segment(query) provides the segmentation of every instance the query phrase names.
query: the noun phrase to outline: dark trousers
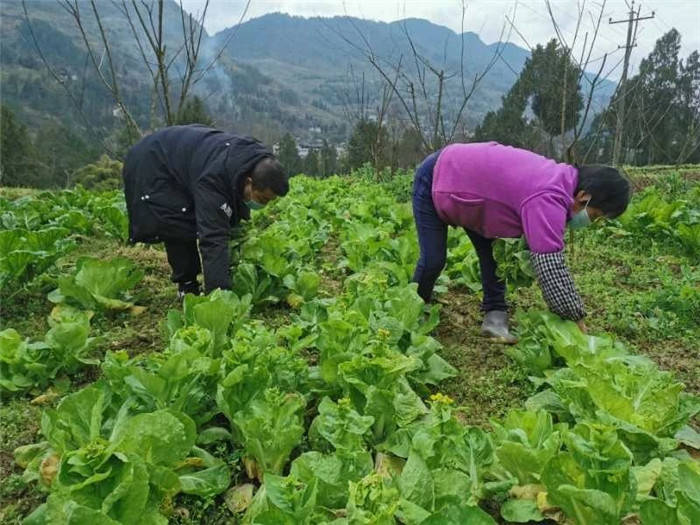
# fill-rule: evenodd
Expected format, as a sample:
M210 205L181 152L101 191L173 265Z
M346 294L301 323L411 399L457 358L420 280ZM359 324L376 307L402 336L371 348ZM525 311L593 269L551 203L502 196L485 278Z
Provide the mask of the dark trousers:
M433 204L432 191L433 170L439 154L436 152L427 157L417 169L414 181L413 196L413 210L420 250L420 255L412 281L418 283L418 293L426 303L430 300L435 283L446 263L447 247L447 224L440 219ZM483 293L482 310L487 312L493 310L506 310L505 293L505 283L496 276L497 265L492 252L492 239L486 238L475 232L465 228L466 232L475 248L480 264Z
M188 283L196 281L198 275L201 271L201 263L196 240L182 241L169 240L164 243L168 261L172 270L171 280L175 283L182 284Z

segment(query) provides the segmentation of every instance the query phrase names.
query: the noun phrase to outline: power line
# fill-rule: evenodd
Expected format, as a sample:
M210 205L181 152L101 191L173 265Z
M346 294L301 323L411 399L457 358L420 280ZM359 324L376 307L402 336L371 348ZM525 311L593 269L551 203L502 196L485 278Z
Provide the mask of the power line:
M637 46L636 41L637 31L639 22L644 20L653 19L656 14L652 11L651 15L643 17L640 16L641 10L641 6L639 6L635 14L634 5L634 0L629 5L628 19L616 20L609 19L609 25L627 22L627 37L625 46L617 46L625 50L624 62L622 76L620 82L622 89L620 95L619 106L616 111L617 115L614 146L613 151L613 165L617 165L620 156L622 132L624 124L625 102L625 84L626 83L630 57L632 48Z
M543 12L537 10L526 3L519 3L518 6L524 7L532 13L545 20L547 19L547 16L542 13ZM577 21L577 17L571 14L566 11L561 11L556 15L560 15L573 21ZM602 32L598 35L613 44L617 44L617 42L613 40ZM621 36L619 33L612 28L615 33Z

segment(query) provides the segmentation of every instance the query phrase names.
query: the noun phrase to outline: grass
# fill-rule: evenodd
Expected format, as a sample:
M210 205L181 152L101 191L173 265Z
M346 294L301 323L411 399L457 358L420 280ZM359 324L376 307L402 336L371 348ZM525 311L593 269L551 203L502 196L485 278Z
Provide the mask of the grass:
M5 523L19 523L22 517L28 514L43 500L43 496L22 480L22 470L14 464L12 451L19 446L35 442L39 428L41 408L21 399L4 400L0 408L0 421L2 421L2 431L0 431L0 510L0 522Z
M663 368L674 372L686 385L687 391L700 394L700 361L697 357L697 342L700 338L697 320L700 316L700 271L696 261L661 242L643 238L609 238L595 227L578 235L568 249L569 264L588 309L587 325L592 333L611 332L635 351L649 356ZM57 275L69 271L79 257L87 255L102 258L121 256L133 259L146 275L134 291L137 304L147 307L139 316L97 314L91 323L96 331L104 335L101 351L125 349L132 355L163 350L166 340L162 323L168 310L178 307L174 286L169 280L170 271L162 247L126 246L107 239L83 238L77 249L58 262L57 268L25 289L0 291L2 327L14 327L24 336L40 338L48 328L46 318L52 307L45 295L55 286ZM443 383L440 389L464 407L464 419L470 424L487 426L491 418L500 418L511 408L520 407L533 390L525 372L505 356L502 345L486 342L479 334L481 319L479 295L464 289L451 289L439 297L442 319L434 335L444 345L443 356L460 371L458 376ZM12 449L36 441L41 411L27 396L4 400L0 412L0 524L17 523L43 499L43 495L22 481L20 468L13 462ZM173 522L182 524L234 522L222 499L206 500L180 495L173 501ZM338 267L339 246L332 237L319 255L318 265L322 270L321 294L336 296L342 289L343 272ZM696 183L697 170L689 169L676 180L661 179L645 172L637 176L646 183L661 185L668 194L680 195ZM508 293L512 310L546 309L538 288L534 285ZM252 316L274 327L288 323L291 311L284 303L255 311ZM99 369L93 366L74 379L71 390L98 378ZM231 457L230 465L236 465L235 450L224 450L221 457Z
M503 345L489 342L480 335L481 318L480 305L480 297L466 290L453 290L440 297L439 301L443 304L441 312L441 322L437 329L436 337L444 346L443 357L458 369L458 375L440 385L440 391L448 395L465 408L464 415L467 423L480 426L488 425L489 419L503 416L509 409L520 405L532 391L531 386L522 370L514 365L504 354Z

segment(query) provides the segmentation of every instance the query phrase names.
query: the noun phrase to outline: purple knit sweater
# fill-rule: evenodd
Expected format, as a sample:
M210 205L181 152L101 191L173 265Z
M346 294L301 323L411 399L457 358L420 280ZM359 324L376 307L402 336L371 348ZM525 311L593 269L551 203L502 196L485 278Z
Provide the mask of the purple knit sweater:
M578 181L578 172L576 167L549 159L529 151L499 144L495 142L482 143L455 144L445 147L440 154L434 170L432 190L433 201L439 216L446 223L471 229L488 238L517 237L524 235L532 253L549 253L562 251L566 223L571 215L571 210Z

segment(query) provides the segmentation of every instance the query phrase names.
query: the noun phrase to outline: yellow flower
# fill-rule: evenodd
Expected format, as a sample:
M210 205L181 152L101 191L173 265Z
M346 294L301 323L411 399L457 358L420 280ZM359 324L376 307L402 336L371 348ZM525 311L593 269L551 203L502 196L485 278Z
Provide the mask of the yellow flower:
M377 331L377 335L382 339L388 339L390 335L390 331L386 329L382 328L379 328Z
M430 396L430 400L434 403L439 404L444 404L448 405L454 403L454 400L448 396L439 392Z

